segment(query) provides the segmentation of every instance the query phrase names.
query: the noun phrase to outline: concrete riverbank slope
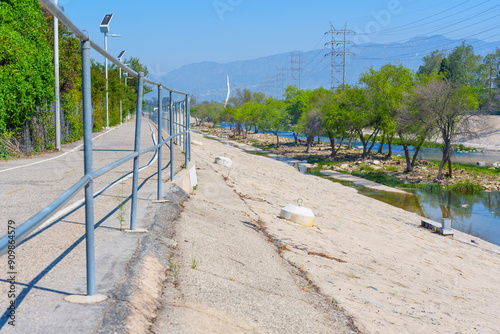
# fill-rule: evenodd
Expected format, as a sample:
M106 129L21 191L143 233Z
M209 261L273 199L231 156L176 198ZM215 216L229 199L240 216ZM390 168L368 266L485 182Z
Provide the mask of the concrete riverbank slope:
M324 325L343 325L344 330L358 330L370 333L499 333L500 329L500 248L480 240L472 244L468 235L457 232L454 238L443 237L421 227L419 216L358 194L356 190L315 176L302 174L285 163L264 157L248 154L237 148L204 138L200 135L192 136L204 146L193 146L201 182L176 228L179 256L175 259L180 266L174 284L165 290L172 292L165 296L167 303L158 326L169 319L172 327L157 327L189 332L216 332L221 323L237 326L237 332L279 332L268 319L251 316L258 309L277 311L291 303L273 304L273 297L282 293L272 277L265 286L253 283L252 277L265 276L269 271L268 266L279 268L281 262L268 254L273 252L304 275L307 283L299 287L304 291L314 291L336 308L340 318L329 317L303 322L303 326L315 324L320 332L337 332L324 330ZM306 228L279 218L280 209L287 204L295 204L299 198L316 214L315 227ZM253 241L249 237L240 238L250 232L266 236L275 248L251 253ZM252 297L238 291L241 286L252 286L257 294L264 293L269 295L267 303L253 301ZM213 164L214 158L224 155L234 162L231 168ZM241 202L230 206L229 194L236 194ZM302 320L291 315L288 321L278 320L291 326L291 319ZM174 302L168 299L169 295L176 295ZM351 327L346 320L351 315ZM289 311L300 315L298 310Z

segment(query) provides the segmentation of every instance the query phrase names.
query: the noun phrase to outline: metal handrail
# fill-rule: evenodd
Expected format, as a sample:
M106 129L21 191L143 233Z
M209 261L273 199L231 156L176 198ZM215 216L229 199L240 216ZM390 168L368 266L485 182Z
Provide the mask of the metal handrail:
M12 244L18 244L27 237L37 228L53 216L81 190L85 187L85 216L86 236L87 296L96 296L95 285L94 214L93 181L97 178L127 162L133 159L133 177L130 230L136 230L135 223L136 218L139 169L139 156L157 149L158 157L157 199L161 199L162 193L162 147L170 141L170 181L174 179L174 138L180 137L183 142L185 155L185 168L188 169L188 165L191 160L190 133L190 95L185 93L168 88L161 84L145 78L142 72L136 72L113 57L90 39L84 31L79 29L51 0L38 0L42 5L72 31L82 44L82 87L83 107L84 176L55 200L35 215L17 227L14 236L8 234L0 238L0 256L11 250ZM131 75L138 78L138 84L134 152L97 170L93 170L92 155L92 115L90 61L90 51L91 47ZM140 137L144 81L158 87L158 144L141 150L140 145ZM161 141L162 135L162 89L169 91L170 97L169 120L169 137ZM174 115L173 93L185 95L185 99L175 104L176 110ZM183 132L179 131L181 126L185 128ZM174 125L174 116L176 121L177 129Z

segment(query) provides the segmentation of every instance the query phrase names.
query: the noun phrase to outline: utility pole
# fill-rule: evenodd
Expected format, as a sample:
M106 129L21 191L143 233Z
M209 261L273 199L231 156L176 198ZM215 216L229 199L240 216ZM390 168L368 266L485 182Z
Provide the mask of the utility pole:
M301 86L301 76L302 66L301 68L302 62L302 57L305 56L301 53L291 53L290 55L291 61L290 59L291 69L290 68L291 75L291 85L294 86L294 82L296 79L293 72L298 71L298 87L300 90ZM294 59L298 58L298 60ZM294 65L298 65L297 67Z
M347 22L342 30L336 30L330 21L331 30L324 34L331 34L331 42L326 43L325 45L331 45L331 52L324 56L331 56L331 83L332 81L331 90L334 91L335 89L335 83L340 81L335 79L335 74L336 72L342 73L342 84L344 88L346 84L346 65L347 59L345 58L349 55L356 55L353 53L347 51L347 45L354 45L354 42L348 41L346 35L349 34L354 34L355 32L347 29ZM342 63L337 65L335 62L335 56L342 56ZM336 51L335 47L342 44L342 51ZM336 36L343 35L341 39L337 41ZM341 67L342 69L338 71L336 69L336 67Z

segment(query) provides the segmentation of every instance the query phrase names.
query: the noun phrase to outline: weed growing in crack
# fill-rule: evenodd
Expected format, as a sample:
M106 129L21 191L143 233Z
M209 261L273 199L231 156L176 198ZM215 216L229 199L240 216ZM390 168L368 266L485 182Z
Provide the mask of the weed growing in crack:
M124 185L122 181L119 194L116 198L118 203L118 211L117 209L118 214L117 218L119 222L121 231L125 230L126 220L125 218L126 216L124 204L126 202L121 199L123 199Z
M192 256L191 267L192 269L196 269L198 265L197 258L196 254L194 250L194 243L195 245L194 241L192 244Z

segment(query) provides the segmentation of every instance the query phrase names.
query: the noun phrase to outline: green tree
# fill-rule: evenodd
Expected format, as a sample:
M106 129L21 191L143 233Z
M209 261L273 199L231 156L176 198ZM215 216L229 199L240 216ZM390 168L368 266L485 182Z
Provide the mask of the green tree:
M377 125L378 120L372 111L370 100L366 91L366 89L358 87L351 87L347 85L342 91L341 100L341 106L345 111L347 113L351 128L358 136L362 142L363 148L362 158L365 159L369 152L368 145L372 138L378 134L379 130L376 125ZM369 129L372 129L368 134L364 131Z
M342 144L343 140L351 135L352 128L349 115L345 108L342 108L341 98L343 94L342 90L337 90L337 92L329 94L327 102L321 107L322 117L322 127L324 132L329 138L332 152L330 157L335 157L338 150L336 146L335 138L340 137L339 148Z
M461 45L456 47L449 55L446 59L447 61L443 67L443 72L450 81L457 86L480 87L484 85L484 72L483 74L481 65L482 57L474 53L473 46L465 43L465 40Z
M0 101L0 133L4 134L8 131L15 132L36 112L36 106L44 107L53 99L53 92L54 82L51 45L47 44L47 37L48 31L46 22L40 9L41 7L36 0L0 0L0 15L2 22L0 26Z
M413 83L414 76L411 70L399 65L386 64L376 71L372 68L361 76L360 82L366 85L367 93L371 103L370 104L372 111L372 118L374 122L374 127L383 132L384 136L388 138L389 149L388 156L392 156L392 141L396 132L395 129L396 125L395 120L396 113L400 109L404 102L405 94L409 90ZM368 154L373 147L378 133L375 133L371 147L368 150ZM384 140L382 140L382 147Z
M132 57L127 60L123 62L130 65L127 65L132 69L138 73L143 72L145 77L147 77L149 73L147 66L146 66L140 62L140 58ZM129 76L128 81L128 83L127 83L129 87L133 87L136 94L137 94L138 88L138 79L134 77ZM143 96L154 90L153 89L152 87L146 84L144 84L143 92Z
M280 100L276 100L270 97L265 100L265 102L260 109L259 126L260 128L268 130L276 136L276 147L279 148L280 146L279 136L279 132L288 130L289 121L288 120L288 114L286 111L286 106L285 102Z
M298 145L299 122L303 114L308 108L308 102L306 92L297 88L296 86L288 86L285 91L285 101L286 109L288 114L289 126L290 131L292 131L295 141L295 145Z
M441 68L441 64L446 55L444 51L435 50L428 55L423 57L422 62L423 60L423 65L420 66L417 72L418 76L419 75L429 76L433 74L438 74Z
M327 102L330 91L323 88L319 88L311 91L309 90L302 93L305 100L304 109L298 123L298 128L300 132L306 136L306 152L309 152L315 136L319 136L322 132L322 117L321 110L323 106Z

